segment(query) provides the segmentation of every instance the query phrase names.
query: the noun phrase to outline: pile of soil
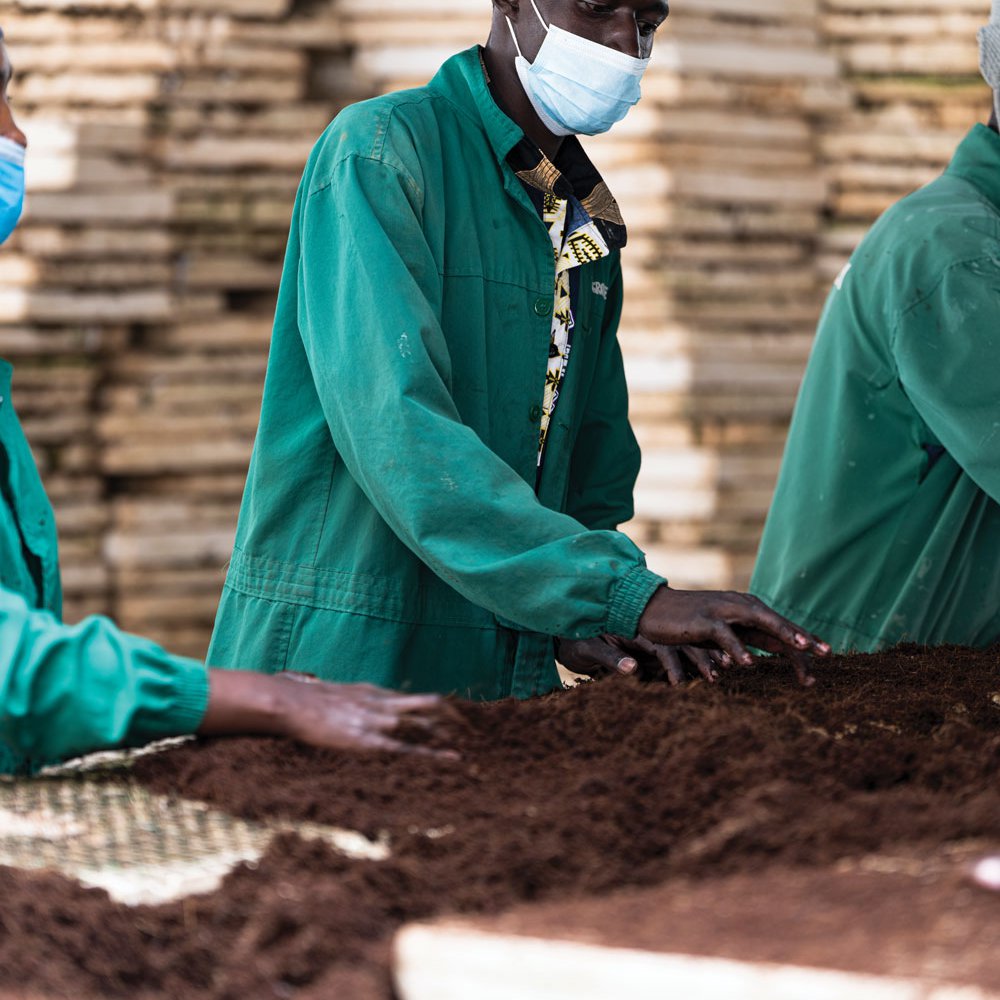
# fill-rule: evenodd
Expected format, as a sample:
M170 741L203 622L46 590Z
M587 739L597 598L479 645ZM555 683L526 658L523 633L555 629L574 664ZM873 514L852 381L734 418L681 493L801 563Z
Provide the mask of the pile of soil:
M319 751L267 740L231 740L187 745L136 762L135 779L154 789L202 799L243 817L279 816L389 834L394 855L385 862L349 861L322 844L288 836L277 840L259 865L238 868L215 894L161 907L128 909L59 878L4 872L0 878L0 983L63 995L228 997L388 997L388 939L403 921L445 913L495 913L516 903L660 884L672 878L713 879L770 866L821 866L875 852L939 849L941 845L979 838L1000 846L1000 651L902 648L885 654L834 658L816 667L817 686L801 690L780 661L727 675L717 687L695 682L681 691L617 678L526 703L460 706L463 721L433 738L460 751L461 761ZM941 882L942 905L949 905L955 887Z

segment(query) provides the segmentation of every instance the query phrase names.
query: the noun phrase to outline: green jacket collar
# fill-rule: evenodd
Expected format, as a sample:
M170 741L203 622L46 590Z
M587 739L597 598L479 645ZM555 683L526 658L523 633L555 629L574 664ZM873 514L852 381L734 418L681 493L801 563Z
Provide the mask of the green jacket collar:
M977 188L990 202L1000 212L1000 136L990 128L978 123L963 140L946 172L962 178Z
M523 131L496 103L489 88L480 46L476 45L452 57L444 63L429 85L482 125L497 161L505 168L505 189L526 208L534 210L520 183L515 182L515 176L532 186L546 188L530 178L531 167L544 157ZM564 171L567 182L561 196L573 193L597 224L611 248L625 247L627 232L617 204L602 178L575 137L571 137L564 145Z
M438 91L467 114L481 123L498 161L503 163L511 150L524 136L522 129L500 109L491 95L481 64L480 46L476 45L452 57L445 62L430 83L429 88Z

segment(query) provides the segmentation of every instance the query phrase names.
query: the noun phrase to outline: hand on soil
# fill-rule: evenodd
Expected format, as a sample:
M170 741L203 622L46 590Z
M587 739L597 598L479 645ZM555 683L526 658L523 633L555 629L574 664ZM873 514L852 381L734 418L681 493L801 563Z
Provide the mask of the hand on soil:
M331 684L303 683L301 678L286 678L288 685L287 736L318 747L387 751L419 754L454 760L460 756L452 750L435 749L390 735L404 722L421 730L431 730L453 711L442 696L433 694L406 695L366 684Z
M615 674L631 675L637 672L639 664L635 657L613 645L604 637L591 639L579 640L556 638L556 657L563 666L576 673L594 677Z
M202 735L273 735L286 737L323 748L375 750L422 754L447 759L458 759L454 751L429 747L420 742L420 736L434 730L447 719L462 721L457 710L438 694L405 695L366 684L327 684L309 675L291 672L274 676L245 671L209 669L209 704L198 731ZM417 742L394 732L404 723Z
M791 658L801 683L808 685L814 682L808 671L808 657L830 654L830 646L778 614L754 596L735 592L681 591L664 586L657 590L640 618L638 636L658 646L692 646L721 650L737 665L749 665L754 661L748 647L752 646L768 652L784 654Z
M556 654L559 662L572 671L594 677L612 674L638 675L643 680L667 680L673 687L682 683L690 676L700 676L710 683L716 683L720 670L732 665L732 659L720 650L689 646L674 647L655 644L641 636L629 640L618 636L606 635L595 639L581 640L557 639Z

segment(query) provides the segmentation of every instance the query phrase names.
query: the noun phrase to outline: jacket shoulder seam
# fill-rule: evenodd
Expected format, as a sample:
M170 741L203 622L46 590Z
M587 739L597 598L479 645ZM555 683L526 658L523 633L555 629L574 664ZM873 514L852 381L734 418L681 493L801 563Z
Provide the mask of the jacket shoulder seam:
M397 176L413 195L420 197L420 189L413 177L400 166L386 161L383 157L378 157L355 150L340 155L330 166L330 172L351 160L358 160L377 164L390 171ZM325 192L332 188L335 179L331 176L310 188L307 195L307 200Z
M957 269L969 266L971 264L995 260L988 254L978 253L978 254L952 262L941 272L928 290L899 312L890 332L890 347L895 348L898 333L902 325L913 312L933 298L938 292L948 276Z

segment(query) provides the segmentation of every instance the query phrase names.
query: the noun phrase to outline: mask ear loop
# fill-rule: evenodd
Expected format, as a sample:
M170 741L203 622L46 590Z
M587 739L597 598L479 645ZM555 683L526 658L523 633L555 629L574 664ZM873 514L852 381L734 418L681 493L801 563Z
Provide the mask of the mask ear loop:
M508 16L504 16L511 34L519 57L523 58L512 22ZM545 24L544 20L539 12L534 0L530 0L531 5L543 28L547 33L549 30L549 26Z
M531 5L543 28L547 32L549 31L549 27L544 21L535 3L535 0L530 0ZM1000 0L996 1L1000 3Z
M523 58L514 29L509 17L505 17L505 19L513 39L518 57Z

